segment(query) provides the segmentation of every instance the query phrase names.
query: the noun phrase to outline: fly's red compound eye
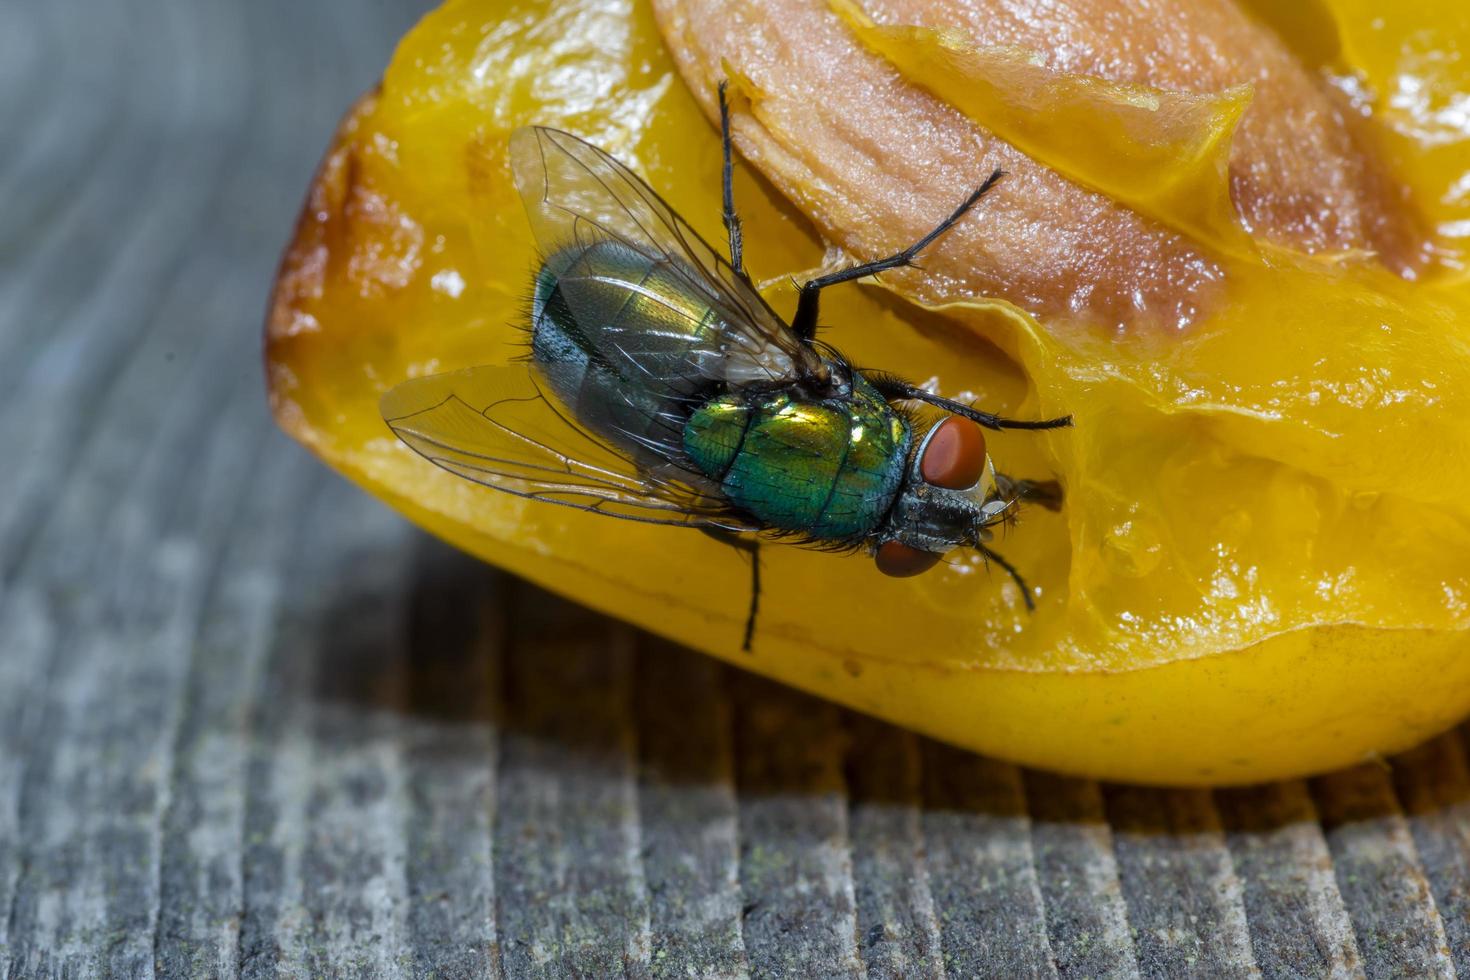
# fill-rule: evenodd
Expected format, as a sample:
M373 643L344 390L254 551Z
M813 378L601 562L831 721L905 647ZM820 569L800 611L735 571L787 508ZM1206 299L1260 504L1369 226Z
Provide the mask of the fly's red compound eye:
M969 489L978 483L985 468L986 458L986 443L984 434L979 425L967 419L952 416L942 421L927 439L920 463L920 474L927 483L947 489L962 490Z
M886 575L893 577L911 577L925 572L940 560L941 555L920 550L895 540L886 542L877 549L875 558L878 569Z

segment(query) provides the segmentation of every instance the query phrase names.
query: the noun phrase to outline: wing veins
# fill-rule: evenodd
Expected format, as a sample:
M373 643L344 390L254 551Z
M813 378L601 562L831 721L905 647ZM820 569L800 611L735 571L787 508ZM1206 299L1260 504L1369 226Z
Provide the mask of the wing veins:
M701 292L706 298L729 306L733 304L743 320L756 325L759 315L747 302L739 286L721 274L728 263L700 237L699 242L715 264L713 272L707 268L685 234L682 219L644 182L615 159L583 141L570 137L576 146L598 155L594 158L617 174L621 185L629 188L679 246L684 256L704 274L695 278L682 269L677 272L687 284ZM561 152L601 187L608 197L620 207L649 242L659 240L600 173L562 140L548 136ZM543 203L589 223L634 249L637 245L577 211L549 201L550 183L549 179L542 197ZM537 140L544 173L549 173L545 160L545 149ZM789 329L766 307L765 311L775 320L779 329ZM790 351L790 346L773 337L779 348ZM718 291L710 290L712 278L720 285ZM554 130L543 129L544 133L569 136Z
M687 519L677 520L606 510L601 504L616 502L628 507L652 510L660 509L643 500L619 500L591 493L582 488L560 486L548 483L548 489L541 491L521 489L501 483L487 483L461 471L458 467L433 457L424 458L450 472L492 489L525 499L535 500L635 522L678 527L708 527L743 533L757 533L761 528L744 522L691 513L672 506L667 508L684 514ZM557 498L555 494L598 497L599 504L586 504ZM511 480L517 480L494 471L465 466L463 469L493 477Z
M453 445L405 426L404 430L416 440L433 447L465 457L533 471L600 482L608 486L630 491L637 488L647 488L647 484L590 463L586 463L515 430L487 416L486 421L500 431L529 446L542 451L560 462L560 466L554 467L485 453ZM434 409L426 409L422 412L387 421L398 432L396 423ZM456 396L450 396L436 408L453 401L464 402ZM443 457L432 457L436 462Z

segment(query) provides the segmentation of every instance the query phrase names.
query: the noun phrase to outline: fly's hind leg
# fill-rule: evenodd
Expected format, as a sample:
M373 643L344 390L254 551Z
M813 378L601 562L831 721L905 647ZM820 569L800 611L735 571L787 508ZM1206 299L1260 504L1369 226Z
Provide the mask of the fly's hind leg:
M757 539L707 527L703 532L718 541L729 545L748 556L751 563L751 588L748 612L743 635L742 651L747 653L751 651L756 623L758 615L761 586L759 548L761 543Z
M755 627L759 610L759 602L761 590L759 541L741 542L741 550L748 550L751 564L751 588L750 599L742 646L742 651L747 653L751 652Z
M722 179L723 221L728 234L730 261L733 271L743 279L748 279L743 266L743 249L742 226L734 205L733 188L733 154L728 96L728 80L722 80L718 85L723 159Z

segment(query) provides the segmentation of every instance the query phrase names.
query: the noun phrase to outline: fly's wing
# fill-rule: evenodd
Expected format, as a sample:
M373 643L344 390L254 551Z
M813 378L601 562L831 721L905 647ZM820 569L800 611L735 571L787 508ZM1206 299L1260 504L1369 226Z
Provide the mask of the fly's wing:
M718 489L683 471L642 470L566 416L525 365L475 368L406 381L385 394L380 404L381 414L398 437L428 460L458 476L509 493L636 521L741 532L759 529L733 514Z
M701 307L715 312L722 327L709 344L695 344L669 367L637 363L640 384L669 387L671 396L687 388L688 379L704 377L736 384L756 382L777 384L793 381L821 370L820 358L799 340L750 285L640 178L606 153L570 134L540 126L516 130L510 141L511 166L536 239L545 256L601 241L616 241L656 262L668 260L659 273L673 277L680 292L701 302L689 308L669 308L665 315L690 317L691 334L703 323ZM580 303L574 275L561 277L562 293L574 317L609 346L603 353L608 363L628 355L628 339L601 332L608 308L605 301ZM644 283L631 277L619 285L633 295L658 300ZM598 274L599 287L609 286L607 275Z

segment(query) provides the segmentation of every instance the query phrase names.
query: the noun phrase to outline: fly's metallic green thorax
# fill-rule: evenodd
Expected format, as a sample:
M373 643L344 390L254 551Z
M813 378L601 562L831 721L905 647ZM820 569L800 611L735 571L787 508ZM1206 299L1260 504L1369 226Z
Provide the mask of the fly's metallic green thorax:
M826 399L807 399L780 392L754 397L738 393L719 397L693 412L683 435L686 452L705 474L718 482L733 504L773 528L804 533L817 540L842 540L871 534L883 524L903 481L912 436L909 424L861 375L854 375L850 393Z

